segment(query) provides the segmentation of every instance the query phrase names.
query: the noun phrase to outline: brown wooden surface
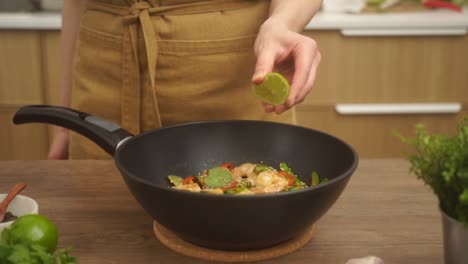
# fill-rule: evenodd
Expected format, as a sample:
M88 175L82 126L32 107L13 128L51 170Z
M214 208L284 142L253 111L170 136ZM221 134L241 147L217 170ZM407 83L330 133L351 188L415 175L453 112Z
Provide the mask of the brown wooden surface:
M29 186L21 193L34 198L39 202L39 211L56 223L60 233L59 243L61 247L73 245L73 254L78 257L81 263L93 264L114 263L207 263L202 261L183 256L165 247L154 235L151 218L144 212L130 194L112 161L2 161L0 165L0 188L4 193L17 182L23 181ZM359 167L342 195L334 206L317 222L315 235L307 245L290 255L262 263L287 264L306 263L344 264L347 259L372 255L380 256L386 263L411 263L438 264L442 263L441 225L436 199L429 189L408 172L408 164L405 160L377 159L360 160Z
M42 103L43 97L41 71L41 48L39 38L39 32L35 31L9 31L2 30L0 33L0 105L9 105L32 104Z
M312 91L303 103L297 106L297 124L320 130L340 137L355 147L361 156L366 158L401 157L406 147L392 134L397 131L407 135L413 132L416 123L424 123L433 133L453 133L460 118L468 112L468 36L442 37L420 37L416 36L396 37L354 37L344 36L338 31L329 31L313 30L304 33L316 40L321 51L322 59L317 75L317 79ZM463 106L461 114L441 114L407 115L403 114L385 115L341 115L335 112L335 105L343 103L423 103L461 102Z
M468 103L468 36L442 37L438 36L432 37L411 36L403 37L354 37L344 36L338 31L316 31L306 31L304 34L315 39L322 54L322 58L314 88L303 104L308 105L346 103L403 103L430 102L457 102Z
M395 135L397 132L405 136L414 136L415 129L415 125L419 123L424 124L431 133L446 134L453 134L460 121L464 116L468 117L468 110L465 110L458 114L432 114L390 115L341 115L335 111L334 107L317 107L299 106L297 109L297 120L300 125L319 130L332 134L344 140L353 146L361 157L385 158L392 157L403 157L404 153L410 149L407 146L401 143L400 139Z
M4 106L0 105L0 160L19 159L43 159L47 158L48 142L47 126L42 124L30 124L26 126L17 126L13 124L12 120L15 113L19 107L17 106Z
M45 103L44 87L44 72L47 72L47 68L43 64L43 60L42 47L40 39L41 35L40 31L32 31L0 30L0 160L21 159L41 159L46 158L49 140L46 125L35 124L27 128L14 126L12 122L12 118L17 109L23 105L34 104L41 104Z
M44 81L44 103L51 105L62 105L61 94L61 81L62 83L61 70L62 72L60 61L60 31L41 31L42 62L42 66ZM49 141L52 142L54 135L56 131L56 127L48 126L49 136Z

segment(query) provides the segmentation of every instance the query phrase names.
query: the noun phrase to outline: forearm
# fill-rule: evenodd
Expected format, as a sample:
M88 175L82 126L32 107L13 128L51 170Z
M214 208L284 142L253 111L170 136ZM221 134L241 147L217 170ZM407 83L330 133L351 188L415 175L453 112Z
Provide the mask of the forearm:
M61 55L62 77L61 83L62 91L61 98L63 106L70 106L71 100L71 94L73 74L73 61L76 42L78 35L81 18L84 11L87 0L64 0L62 11L62 26L60 44Z
M323 0L291 0L287 1L283 0L271 0L269 15L267 22L271 22L281 24L285 26L290 30L296 32L302 32L304 28L318 10L319 10Z

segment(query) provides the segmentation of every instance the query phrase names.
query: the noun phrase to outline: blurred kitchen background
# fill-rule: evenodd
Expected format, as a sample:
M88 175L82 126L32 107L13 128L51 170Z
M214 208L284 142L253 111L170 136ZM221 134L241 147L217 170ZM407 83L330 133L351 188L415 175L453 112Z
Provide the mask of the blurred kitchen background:
M406 149L396 136L395 131L411 136L417 123L424 123L430 131L438 133L452 133L460 119L468 114L468 9L463 0L444 1L394 0L325 0L321 11L306 27L304 33L317 41L322 54L322 60L315 86L305 102L296 107L297 124L330 133L348 142L365 158L402 157ZM59 104L60 71L59 42L61 23L60 11L62 0L0 0L0 160L21 159L45 159L54 130L52 126L40 125L14 126L11 120L14 113L20 106L30 104Z

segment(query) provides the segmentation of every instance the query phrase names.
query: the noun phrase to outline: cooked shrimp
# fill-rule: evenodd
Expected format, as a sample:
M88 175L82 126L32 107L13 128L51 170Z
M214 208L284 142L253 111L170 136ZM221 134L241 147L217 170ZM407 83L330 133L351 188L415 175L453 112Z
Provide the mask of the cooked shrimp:
M220 195L224 194L224 191L220 188L209 188L205 189L201 189L201 193L202 192L213 194L220 194Z
M196 183L190 183L186 184L181 184L177 186L172 187L179 190L183 190L193 192L200 192L201 190L200 186Z
M283 190L288 187L288 181L283 177L279 175L277 171L271 170L266 170L259 173L256 180L256 187L251 188L251 191L255 193L264 193L279 192Z
M245 190L244 190L236 194L237 195L251 195L256 194L248 189Z
M246 179L253 185L251 186L255 186L257 175L258 174L254 172L256 165L251 163L244 163L232 169L231 173L233 177L233 180L240 182L244 179Z

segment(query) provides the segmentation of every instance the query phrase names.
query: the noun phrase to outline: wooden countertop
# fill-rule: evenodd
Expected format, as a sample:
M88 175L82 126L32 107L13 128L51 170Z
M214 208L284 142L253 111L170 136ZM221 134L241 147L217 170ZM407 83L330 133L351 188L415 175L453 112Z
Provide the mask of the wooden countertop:
M198 260L183 256L170 250L158 241L153 232L151 219L136 202L127 189L112 161L1 161L0 166L0 185L3 192L19 181L23 181L28 185L22 194L35 198L39 204L39 211L56 223L59 230L59 247L73 246L72 255L77 256L80 263L142 263L205 263ZM348 259L373 255L378 256L388 263L442 263L443 256L440 215L438 210L436 198L428 188L408 172L409 165L406 161L397 159L375 159L373 160L361 160L358 168L344 192L335 205L318 221L315 236L305 247L289 255L266 262L269 263L309 263L344 264Z

